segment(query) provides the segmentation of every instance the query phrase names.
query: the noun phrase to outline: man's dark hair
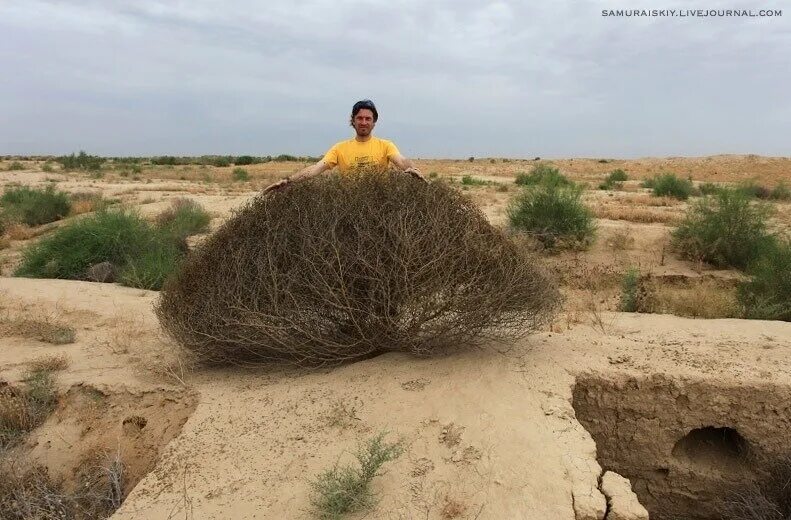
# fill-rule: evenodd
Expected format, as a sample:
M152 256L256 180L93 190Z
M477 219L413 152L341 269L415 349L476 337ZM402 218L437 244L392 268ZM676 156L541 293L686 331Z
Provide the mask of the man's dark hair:
M377 122L378 118L378 112L373 102L368 99L367 99L356 102L353 106L351 117L353 122L354 118L361 109L368 109L372 111L373 115L374 122Z

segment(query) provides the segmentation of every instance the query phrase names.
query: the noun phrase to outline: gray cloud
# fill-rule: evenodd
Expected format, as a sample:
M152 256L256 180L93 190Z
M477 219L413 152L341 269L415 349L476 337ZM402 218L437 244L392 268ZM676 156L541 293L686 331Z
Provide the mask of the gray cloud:
M620 156L746 153L788 155L787 135L791 135L791 99L787 94L791 11L778 18L602 18L601 9L625 8L612 2L574 2L562 0L537 6L519 2L313 1L234 2L13 1L0 5L0 114L0 153L66 153L80 149L103 154L295 153L317 155L348 134L347 115L355 99L374 98L382 116L376 134L393 139L406 154L419 157L514 156ZM640 2L628 8L689 8L673 0L661 6ZM714 0L701 8L731 8L732 2Z

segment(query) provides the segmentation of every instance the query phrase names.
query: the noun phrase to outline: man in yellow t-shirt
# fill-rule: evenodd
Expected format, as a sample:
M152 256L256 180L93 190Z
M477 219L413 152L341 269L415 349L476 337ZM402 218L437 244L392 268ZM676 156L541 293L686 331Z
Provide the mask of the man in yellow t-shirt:
M335 144L319 162L306 168L295 174L269 186L263 191L267 192L279 189L291 183L315 176L337 166L342 174L354 168L366 166L375 166L386 167L391 162L406 173L424 180L420 172L411 161L402 155L394 144L390 141L373 137L372 132L378 118L378 113L372 101L368 100L362 100L354 104L352 111L350 124L355 130L356 134L354 138Z

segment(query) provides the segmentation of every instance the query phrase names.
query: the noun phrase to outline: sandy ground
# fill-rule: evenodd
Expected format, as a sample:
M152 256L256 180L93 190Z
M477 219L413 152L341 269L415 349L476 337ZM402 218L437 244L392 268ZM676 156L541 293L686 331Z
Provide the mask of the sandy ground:
M0 378L13 382L23 377L26 363L46 354L65 353L72 363L56 380L63 395L86 386L113 398L105 428L116 436L129 435L126 418L141 416L165 425L143 440L129 442L130 449L148 450L138 472L145 475L113 518L310 518L309 481L332 464L348 462L357 444L381 432L404 443L406 451L373 483L379 500L375 510L352 518L603 519L640 518L640 509L630 497L606 500L617 480L609 476L603 486L594 440L578 419L572 402L575 382L586 373L614 380L662 375L680 381L705 381L737 388L760 383L791 388L791 323L729 320L696 320L667 315L639 315L611 312L612 298L591 305L571 290L563 316L549 329L511 345L493 345L447 357L421 360L395 353L332 369L311 371L278 368L199 370L186 368L176 345L161 335L152 308L158 293L108 284L57 280L31 280L8 277L28 240L10 240L3 254L0 294L3 312L54 317L77 328L77 343L57 346L17 337L0 338ZM110 175L100 181L76 175L35 171L3 172L3 183L43 184L57 179L59 188L72 192L97 190L153 217L179 195L201 202L214 215L214 229L259 188L297 168L296 164L251 166L251 183L201 182L191 177L206 171L159 170L136 180ZM546 260L565 272L589 272L578 288L637 263L657 276L739 278L734 271L718 271L679 260L666 252L669 223L599 219L599 240L584 254L563 254ZM557 160L563 171L594 183L616 166L642 177L668 170L697 175L696 180L736 181L753 178L772 184L791 177L790 159L747 156L722 156L698 159L650 159L604 163L591 159ZM35 459L55 472L69 446L81 437L62 412L49 420L29 442ZM516 172L528 170L532 161L420 161L425 173L436 169L444 176L474 175L507 184ZM496 225L504 224L507 201L516 193L474 188L468 191ZM591 192L589 200L597 206L612 203L645 209L643 202L626 200L641 194L627 191L614 194ZM647 208L682 215L686 203ZM629 246L615 249L611 241L626 229ZM211 169L216 180L230 176L226 169ZM674 410L656 410L656 417L673 415Z

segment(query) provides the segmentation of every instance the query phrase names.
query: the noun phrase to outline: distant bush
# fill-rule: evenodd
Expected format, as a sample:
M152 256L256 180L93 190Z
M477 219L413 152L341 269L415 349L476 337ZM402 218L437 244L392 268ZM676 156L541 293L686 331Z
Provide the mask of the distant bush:
M273 161L279 162L298 161L299 161L299 158L295 156L286 154L282 154L273 158Z
M233 161L235 165L241 166L246 165L251 165L255 163L256 159L251 156L246 155L242 156L236 157L234 161Z
M706 196L707 195L713 195L717 193L722 187L714 183L710 182L699 184L698 188L698 192L702 195Z
M104 210L60 228L23 251L21 264L15 272L16 276L43 278L85 279L88 268L102 262L109 262L124 272L131 261L138 272L144 268L139 265L147 266L153 256L157 261L156 266L161 274L174 271L183 252L176 237L162 230L153 227L135 212ZM135 280L144 279L150 282L150 277L126 275L122 280L131 285L152 289L161 285L164 275L157 284L135 285ZM167 261L168 269L161 268Z
M757 184L755 181L744 181L735 189L749 197L765 200L770 198L771 190L765 186Z
M35 226L55 221L67 216L72 205L67 194L57 190L51 185L44 189L33 189L25 186L8 188L0 198L0 204L6 220L24 223L29 226Z
M599 186L600 189L608 190L615 189L620 189L625 181L628 180L628 175L621 169L616 169L611 172L604 181Z
M549 248L556 247L584 247L591 242L595 233L595 226L592 212L581 201L581 189L573 186L565 186L557 184L544 184L523 190L508 207L507 211L511 226L536 238Z
M159 214L156 218L156 222L159 228L171 234L179 239L184 239L189 236L204 232L208 229L211 218L207 211L198 203L191 199L181 197L174 199L171 203L171 207Z
M24 170L25 168L24 164L18 161L12 161L8 166L8 170L11 171Z
M154 157L150 160L152 165L168 165L173 166L181 163L178 158L174 156L160 156L158 157Z
M42 171L49 173L50 173L54 171L54 169L51 162L50 161L46 161L42 166Z
M783 240L778 242L773 246L766 248L761 255L749 264L747 273L750 277L749 281L742 283L739 288L739 299L745 309L745 313L747 318L791 321L791 241Z
M783 200L781 201L791 200L791 188L783 182L781 182L773 188L770 194L770 199L775 200Z
M674 174L668 173L657 176L652 180L651 185L652 191L654 196L666 196L675 198L681 200L686 200L694 191L694 187L691 181L687 179L680 179Z
M672 234L672 245L683 257L699 261L704 261L719 267L733 267L744 269L752 261L774 244L774 238L767 232L767 220L771 210L768 206L752 203L744 193L737 190L723 188L714 195L699 200L689 209L683 221Z
M376 352L401 351L423 356L476 343L478 338L507 338L521 336L545 321L555 310L559 297L528 251L491 225L476 204L444 182L425 183L396 172L366 171L345 175L323 175L254 198L189 255L175 277L168 281L156 311L164 329L205 363L251 363L282 362L305 365L332 364L364 357Z
M234 181L248 181L250 177L248 173L244 168L237 167L232 170L232 177Z
M560 173L559 169L543 163L533 167L530 173L519 173L516 178L515 183L522 186L543 185L570 186L574 183Z
M68 156L62 156L57 158L56 161L62 165L64 170L74 170L97 171L100 169L105 160L104 158L98 156L90 155L83 151L80 151L78 155L72 154Z

